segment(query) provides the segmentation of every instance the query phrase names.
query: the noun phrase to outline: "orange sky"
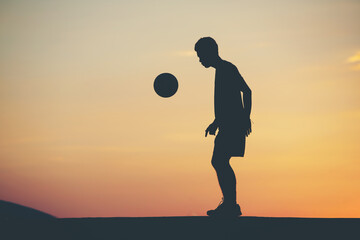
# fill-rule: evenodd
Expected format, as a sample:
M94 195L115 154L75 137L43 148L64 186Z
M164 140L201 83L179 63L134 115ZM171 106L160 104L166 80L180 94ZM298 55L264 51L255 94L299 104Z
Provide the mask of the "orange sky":
M213 89L214 71L202 67L192 49L199 37L211 36L219 43L220 56L236 65L253 92L253 132L248 139L245 158L233 158L231 162L237 175L238 185L238 199L246 216L337 217L360 217L360 122L360 3L354 0L336 1L222 1L140 1L123 3L115 1L78 1L3 1L0 5L0 179L0 199L26 205L60 217L155 216L204 215L208 209L216 207L222 197L210 162L214 136L204 138L204 130L213 119ZM164 99L157 96L153 90L153 80L161 72L172 72L179 79L179 90L172 98Z

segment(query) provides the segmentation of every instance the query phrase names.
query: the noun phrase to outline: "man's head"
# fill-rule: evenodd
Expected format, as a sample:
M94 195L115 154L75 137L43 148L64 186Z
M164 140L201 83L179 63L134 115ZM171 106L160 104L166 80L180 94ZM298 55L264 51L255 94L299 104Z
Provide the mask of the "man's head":
M215 63L219 57L218 50L218 46L214 39L210 37L204 37L200 39L199 39L195 45L195 51L196 51L199 58L199 60L203 66L207 68L211 66L214 66Z

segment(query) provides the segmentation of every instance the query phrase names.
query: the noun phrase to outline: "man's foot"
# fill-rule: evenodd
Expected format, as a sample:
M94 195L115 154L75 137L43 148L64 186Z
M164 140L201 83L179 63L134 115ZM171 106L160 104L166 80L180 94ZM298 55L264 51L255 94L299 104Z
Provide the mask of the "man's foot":
M221 202L216 209L207 211L207 215L213 217L237 217L242 215L242 213L239 204L235 204L229 205L230 204L225 204L222 202Z

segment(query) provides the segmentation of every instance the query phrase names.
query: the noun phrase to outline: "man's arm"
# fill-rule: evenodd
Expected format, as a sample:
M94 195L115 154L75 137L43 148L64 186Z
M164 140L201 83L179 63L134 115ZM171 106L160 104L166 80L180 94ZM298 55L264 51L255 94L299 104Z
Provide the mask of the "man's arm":
M246 118L246 122L245 129L246 127L245 133L247 137L251 132L252 132L250 114L251 114L252 102L252 92L251 90L245 82L243 79L245 87L242 91L243 93L244 109Z
M252 92L251 90L245 82L244 80L244 83L246 87L242 90L243 94L244 105L244 109L246 116L250 117L252 105Z
M252 92L251 90L241 75L236 67L234 66L236 78L239 85L239 88L243 93L244 108L246 116L250 118L252 103Z
M251 133L252 129L251 128L251 122L250 117L252 105L252 92L248 85L247 85L245 81L241 75L236 68L236 74L240 84L240 91L244 92L243 93L244 110L246 119L246 127L245 125L246 131L246 136L247 136Z
M215 118L212 124L213 124L218 127L219 125L218 120Z

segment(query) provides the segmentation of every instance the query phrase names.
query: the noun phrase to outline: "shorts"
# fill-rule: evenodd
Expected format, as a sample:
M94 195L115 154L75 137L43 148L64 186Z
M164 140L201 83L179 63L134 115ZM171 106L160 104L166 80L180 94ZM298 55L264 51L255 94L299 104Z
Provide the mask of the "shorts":
M246 137L244 133L243 132L227 130L222 130L221 128L216 136L214 144L214 151L221 152L225 153L231 156L235 156L242 157L244 156L245 148Z

